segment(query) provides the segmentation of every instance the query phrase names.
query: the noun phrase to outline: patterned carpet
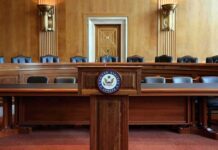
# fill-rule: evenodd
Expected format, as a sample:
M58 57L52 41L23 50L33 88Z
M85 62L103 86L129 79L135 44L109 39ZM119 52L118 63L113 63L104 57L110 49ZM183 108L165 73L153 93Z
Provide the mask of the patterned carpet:
M76 128L66 129L66 128L50 130L36 130L29 134L23 134L15 135L7 137L0 138L0 150L89 150L89 130L86 128L80 128ZM129 146L129 150L218 150L218 141L210 139L196 135L190 134L178 134L174 132L161 128L156 129L140 128L135 128L130 130Z

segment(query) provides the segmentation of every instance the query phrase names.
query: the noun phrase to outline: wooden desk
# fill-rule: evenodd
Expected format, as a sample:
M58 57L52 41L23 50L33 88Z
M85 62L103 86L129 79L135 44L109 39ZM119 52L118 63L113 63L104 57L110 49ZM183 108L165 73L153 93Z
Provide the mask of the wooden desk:
M46 84L23 85L19 85L15 84L17 85L0 85L0 96L14 96L22 98L23 97L32 97L32 96L36 97L36 96L41 98L44 97L44 98L50 96L61 97L62 100L66 97L70 97L72 102L75 98L79 98L83 96L79 95L78 94L77 85L71 84L50 84L46 85ZM141 94L138 95L138 97L146 99L148 97L164 96L164 97L193 96L218 96L218 84L206 84L200 83L202 84L142 84L141 87L142 87ZM11 109L11 103L9 99L5 99L4 102L4 127L6 128L10 128L11 126L11 111L8 110ZM202 119L204 127L207 128L206 120L205 116L202 116ZM191 114L187 115L190 116L189 120L190 118L191 120ZM191 113L190 109L187 113ZM160 105L156 103L156 106ZM191 106L188 108L191 109ZM175 101L178 99L174 99ZM205 110L202 111L205 112ZM159 124L161 124L160 121ZM95 105L90 105L93 106Z

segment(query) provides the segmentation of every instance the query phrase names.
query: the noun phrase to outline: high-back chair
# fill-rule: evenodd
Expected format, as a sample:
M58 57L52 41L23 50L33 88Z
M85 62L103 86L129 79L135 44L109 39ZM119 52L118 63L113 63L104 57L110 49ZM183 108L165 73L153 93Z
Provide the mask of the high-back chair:
M163 77L145 77L144 79L144 83L152 84L155 83L166 83L166 79Z
M187 55L182 57L177 58L177 62L180 63L198 63L198 58Z
M48 78L44 76L30 76L29 78L28 76L27 83L48 83Z
M127 57L127 62L144 62L144 57L142 57L137 55L133 55L135 56L131 56Z
M210 127L211 121L211 116L213 112L214 111L218 111L218 97L211 97L213 96L207 98L208 116L208 123ZM203 76L202 78L201 76L201 81L204 83L218 83L218 76Z
M11 63L32 63L32 58L31 57L21 56L15 56L17 57L12 57L11 59Z
M60 61L60 60L58 56L50 55L44 55L46 56L41 56L40 58L40 62L43 63L59 63Z
M79 56L75 56L70 58L70 62L74 63L83 62L88 62L88 58L87 57Z
M4 63L4 57L0 56L0 63Z
M208 57L206 59L206 63L218 63L218 55L210 57Z
M106 63L107 62L118 62L118 57L114 56L106 55L105 56L101 56L100 58L100 62Z
M54 81L54 83L76 83L76 78L74 77L56 77Z
M183 77L180 76L176 77L172 77L173 84L174 83L193 83L193 78L191 77Z
M155 58L155 62L160 62L171 63L173 60L172 56L162 55L160 56L156 56Z

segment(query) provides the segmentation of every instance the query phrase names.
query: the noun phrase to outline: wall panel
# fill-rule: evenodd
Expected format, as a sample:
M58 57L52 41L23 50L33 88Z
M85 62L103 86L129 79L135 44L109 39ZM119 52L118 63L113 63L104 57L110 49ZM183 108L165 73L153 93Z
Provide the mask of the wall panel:
M84 28L86 25L86 16L108 16L119 15L128 17L128 56L137 54L145 57L145 61L153 61L155 56L165 53L174 56L174 58L186 55L192 55L200 58L200 61L204 61L206 56L210 56L218 54L217 48L218 34L217 25L218 27L218 10L216 7L218 4L218 0L177 0L178 6L176 12L176 32L161 32L159 28L159 15L158 11L161 3L169 3L169 0L99 0L48 0L51 4L55 2L56 8L56 28L54 33L41 33L39 30L39 19L37 5L40 1L41 4L44 0L0 0L0 55L4 56L7 62L10 62L10 58L17 55L24 55L33 57L33 61L36 62L39 60L39 56L49 53L59 55L61 58L62 62L69 62L69 57L77 55L82 55L87 56L87 34ZM174 2L175 0L170 0Z
M38 60L39 39L38 36L38 15L36 5L33 1L29 0L0 0L1 5L0 6L0 55L4 56L6 58L6 62L10 62L10 58L15 56L20 55L32 56L34 61Z
M152 61L157 51L157 0L139 0L135 1L129 0L91 0L87 1L85 0L75 1L70 0L66 0L58 4L58 13L62 13L58 15L58 31L59 29L58 37L59 41L58 45L59 51L59 55L61 56L63 61L69 61L69 56L82 55L87 56L87 31L84 30L84 23L86 23L87 16L124 16L128 16L128 43L128 48L129 50L128 55L133 55L137 54L145 57L146 61ZM60 51L64 51L63 53Z
M216 0L178 0L177 19L177 57L185 55L189 55L196 56L200 59L201 62L205 62L205 58L208 56L217 55L218 53L218 43L217 45L218 37L218 29L217 31L218 23L218 11L217 7L218 5L218 1Z

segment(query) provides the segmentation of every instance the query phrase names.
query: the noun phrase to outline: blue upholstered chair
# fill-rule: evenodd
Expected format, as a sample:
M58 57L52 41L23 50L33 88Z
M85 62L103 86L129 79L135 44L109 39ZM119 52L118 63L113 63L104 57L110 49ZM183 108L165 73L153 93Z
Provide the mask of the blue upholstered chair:
M48 78L44 76L30 76L29 78L28 76L27 83L48 83Z
M15 56L17 57L12 57L11 59L11 63L32 63L32 58L31 57L21 56Z
M162 62L171 63L173 60L172 56L162 55L160 56L156 56L155 58L155 62Z
M138 56L139 55L135 55L133 56L127 57L127 62L144 62L144 57Z
M4 63L4 57L0 56L0 63Z
M177 62L180 63L198 63L198 58L187 55L182 57L177 58Z
M106 55L105 56L101 56L100 58L100 62L105 62L103 63L110 62L118 62L118 57L114 56Z
M43 63L59 63L60 61L60 60L58 56L50 55L44 55L46 56L41 56L40 58L40 62Z
M155 83L166 83L166 79L163 77L145 77L144 79L144 83L152 84Z
M193 83L193 78L191 77L185 77L177 76L179 77L173 77L172 79L174 84L175 83Z
M56 77L54 81L56 83L76 83L76 78L74 77Z
M87 57L79 56L75 56L70 58L70 62L74 63L83 62L88 62L88 58Z
M210 126L211 122L211 115L213 112L214 111L218 111L218 97L215 97L211 96L207 98L209 99L207 101L208 111L208 123ZM202 82L205 83L218 83L218 76L205 76L201 77Z
M206 63L218 63L218 55L210 57L208 57L206 59Z

